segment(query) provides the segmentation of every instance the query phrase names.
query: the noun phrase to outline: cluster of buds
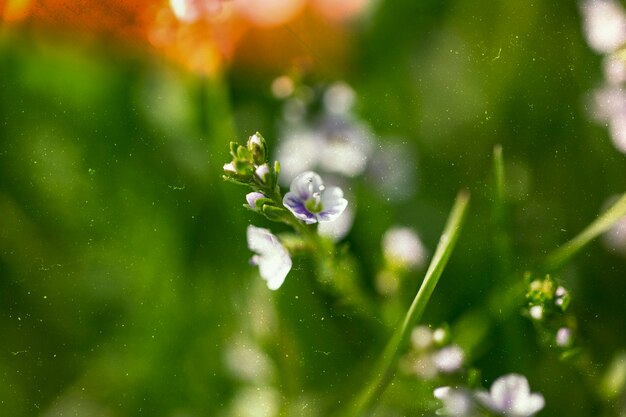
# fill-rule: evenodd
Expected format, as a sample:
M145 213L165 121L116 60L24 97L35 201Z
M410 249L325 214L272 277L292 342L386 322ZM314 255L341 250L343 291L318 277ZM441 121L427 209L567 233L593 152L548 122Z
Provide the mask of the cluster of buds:
M451 376L459 373L463 370L464 360L464 353L460 346L450 343L450 332L447 326L443 326L435 329L434 330L427 326L418 326L412 331L411 338L412 348L404 359L405 368L408 372L416 374L424 379L430 380L439 377Z
M268 161L268 151L266 142L262 135L257 132L249 138L245 146L239 144L235 142L230 142L230 153L233 160L223 166L224 180L251 187L252 191L246 195L246 203L244 207L262 214L269 219L275 221L284 221L288 211L278 205L273 197L281 195L278 183L278 178L280 171L280 164L276 160L272 167Z
M241 184L255 186L259 188L266 188L267 184L275 183L278 175L279 167L276 161L273 171L267 163L267 145L261 134L257 132L248 139L246 146L242 146L235 142L230 142L230 153L233 158L231 162L224 165L224 179Z
M571 299L569 291L564 287L560 285L548 274L543 278L534 278L528 273L526 279L528 282L528 290L526 294L526 306L524 313L532 320L546 344L550 346L555 345L562 349L571 348L573 340L573 330L575 326L575 319L568 313L568 309Z

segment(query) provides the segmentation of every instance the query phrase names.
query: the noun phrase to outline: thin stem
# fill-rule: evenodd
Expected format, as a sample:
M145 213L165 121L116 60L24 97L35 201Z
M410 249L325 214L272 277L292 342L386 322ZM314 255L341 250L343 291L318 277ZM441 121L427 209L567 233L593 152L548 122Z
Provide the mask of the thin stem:
M358 417L367 412L375 401L382 395L393 378L399 357L410 336L411 331L416 322L420 319L453 250L461 230L469 201L469 193L462 191L458 195L438 244L437 248L421 286L400 326L396 330L381 356L369 383L361 392L351 408L345 413L345 417Z
M626 216L626 192L606 211L575 237L555 250L546 257L545 264L547 271L553 271L559 269L573 256L581 249L595 238L609 229L623 217Z
M493 220L494 231L493 236L493 240L500 279L510 276L511 266L511 249L509 235L507 232L507 212L504 165L502 148L501 144L494 147L493 159L494 181Z

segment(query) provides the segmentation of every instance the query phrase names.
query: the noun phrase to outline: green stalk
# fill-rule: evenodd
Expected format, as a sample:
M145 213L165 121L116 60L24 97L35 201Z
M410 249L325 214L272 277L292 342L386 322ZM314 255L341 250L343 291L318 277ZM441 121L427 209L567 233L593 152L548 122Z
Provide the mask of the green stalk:
M580 233L575 237L555 250L546 257L545 264L547 271L553 271L561 267L582 248L595 238L609 229L624 216L626 216L626 192L612 206Z
M372 405L384 392L394 376L398 360L409 338L413 327L422 316L426 306L454 248L462 227L469 201L469 192L461 191L458 195L438 244L436 251L432 259L421 286L400 326L396 330L381 356L368 384L361 392L353 404L344 415L348 417L358 417L369 411Z
M499 280L505 279L510 276L512 261L510 240L507 231L507 212L504 165L502 148L501 144L494 147L493 159L494 181L493 220L494 233L493 234L493 240L495 251L497 257L496 261L498 268Z

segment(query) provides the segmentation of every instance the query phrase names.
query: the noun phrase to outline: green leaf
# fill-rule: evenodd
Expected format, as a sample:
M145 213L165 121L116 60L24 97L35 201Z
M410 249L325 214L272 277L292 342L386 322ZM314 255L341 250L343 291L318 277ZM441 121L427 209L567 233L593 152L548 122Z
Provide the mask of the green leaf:
M432 259L421 286L404 318L387 345L380 358L368 384L361 392L354 403L345 413L345 417L356 417L360 416L370 409L373 404L383 393L393 378L399 357L408 341L413 327L421 317L455 246L457 240L460 234L467 210L469 199L469 192L462 191L458 195L438 244L436 251Z
M554 251L546 257L545 266L548 271L554 271L561 267L580 250L599 235L605 232L618 222L622 217L626 216L626 192L612 206L580 233L575 237Z

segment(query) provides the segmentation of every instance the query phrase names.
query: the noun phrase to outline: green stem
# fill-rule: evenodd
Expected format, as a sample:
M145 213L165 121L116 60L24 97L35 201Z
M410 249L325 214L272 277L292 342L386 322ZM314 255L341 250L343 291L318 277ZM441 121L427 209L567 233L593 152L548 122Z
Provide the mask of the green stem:
M361 392L352 406L345 413L345 417L358 417L367 412L375 401L381 396L394 376L397 363L405 345L409 339L412 328L421 317L453 250L461 230L469 201L469 193L462 191L458 195L438 244L437 248L421 286L400 326L396 330L381 356L369 383Z
M548 271L554 271L561 267L582 248L595 238L609 229L624 216L626 216L626 192L605 212L574 238L555 250L545 258L545 266Z
M494 147L493 161L494 179L493 225L494 229L493 238L495 253L497 257L496 262L500 279L507 278L510 274L512 261L510 241L507 231L507 213L504 165L502 148L501 144Z

